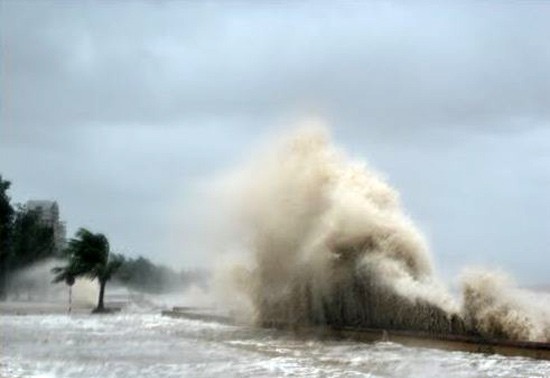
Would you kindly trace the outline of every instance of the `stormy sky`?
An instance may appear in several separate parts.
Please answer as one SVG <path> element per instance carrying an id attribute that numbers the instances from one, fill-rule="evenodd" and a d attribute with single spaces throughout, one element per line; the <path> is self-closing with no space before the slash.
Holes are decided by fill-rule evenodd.
<path id="1" fill-rule="evenodd" d="M 549 282 L 550 256 L 550 3 L 541 1 L 493 2 L 302 2 L 280 1 L 249 2 L 1 1 L 1 81 L 0 174 L 12 182 L 12 200 L 57 199 L 71 235 L 81 225 L 108 235 L 114 250 L 170 264 L 175 268 L 207 266 L 208 258 L 202 243 L 208 232 L 195 221 L 201 207 L 201 191 L 211 178 L 250 156 L 258 143 L 304 117 L 317 116 L 329 124 L 335 140 L 354 158 L 367 161 L 400 190 L 407 211 L 429 238 L 441 277 L 449 281 L 465 266 L 476 265 L 503 268 L 525 285 Z"/>

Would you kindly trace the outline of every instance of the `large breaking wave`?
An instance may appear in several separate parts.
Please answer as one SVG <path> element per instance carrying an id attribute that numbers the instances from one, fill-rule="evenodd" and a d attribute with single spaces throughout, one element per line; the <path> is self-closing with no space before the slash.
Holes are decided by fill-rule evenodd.
<path id="1" fill-rule="evenodd" d="M 469 334 L 503 338 L 542 341 L 550 341 L 550 311 L 542 306 L 535 306 L 527 296 L 507 283 L 502 275 L 484 271 L 471 271 L 464 276 L 462 298 L 455 299 L 434 275 L 431 256 L 424 238 L 401 208 L 399 194 L 378 174 L 363 164 L 352 161 L 332 145 L 327 131 L 320 127 L 302 129 L 279 141 L 262 156 L 239 171 L 237 189 L 232 195 L 239 212 L 234 219 L 242 233 L 247 258 L 244 264 L 233 266 L 231 279 L 249 305 L 255 322 L 268 326 L 331 325 L 413 330 L 438 333 Z"/>

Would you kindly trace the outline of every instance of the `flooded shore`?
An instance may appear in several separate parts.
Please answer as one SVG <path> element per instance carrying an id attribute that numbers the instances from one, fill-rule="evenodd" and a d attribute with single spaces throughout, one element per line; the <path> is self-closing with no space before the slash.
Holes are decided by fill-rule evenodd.
<path id="1" fill-rule="evenodd" d="M 60 313 L 17 315 L 5 313 L 1 315 L 2 353 L 0 357 L 0 376 L 5 377 L 120 377 L 128 376 L 153 377 L 223 377 L 232 376 L 247 377 L 312 376 L 351 377 L 428 377 L 435 376 L 458 377 L 550 377 L 550 362 L 524 358 L 442 351 L 430 349 L 405 347 L 398 344 L 384 342 L 371 344 L 348 341 L 323 340 L 312 338 L 299 338 L 287 333 L 251 327 L 227 325 L 215 322 L 162 317 L 156 310 L 126 311 L 114 315 L 94 316 L 85 313 L 65 314 Z"/>

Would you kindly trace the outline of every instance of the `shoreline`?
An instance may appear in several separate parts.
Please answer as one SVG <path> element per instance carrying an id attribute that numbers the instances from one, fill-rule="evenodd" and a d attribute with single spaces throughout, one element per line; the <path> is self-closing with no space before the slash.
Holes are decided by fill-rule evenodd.
<path id="1" fill-rule="evenodd" d="M 8 301 L 0 302 L 0 315 L 18 315 L 22 316 L 27 315 L 48 315 L 69 314 L 68 309 L 68 303 L 65 303 L 57 301 L 12 301 Z M 95 305 L 73 303 L 71 307 L 71 314 L 89 314 L 94 309 Z"/>

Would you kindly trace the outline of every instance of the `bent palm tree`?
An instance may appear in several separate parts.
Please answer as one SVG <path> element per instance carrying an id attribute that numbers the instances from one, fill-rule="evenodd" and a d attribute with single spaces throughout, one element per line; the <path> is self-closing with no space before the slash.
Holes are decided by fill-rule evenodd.
<path id="1" fill-rule="evenodd" d="M 52 271 L 55 275 L 53 283 L 70 280 L 73 277 L 86 277 L 92 279 L 98 279 L 100 286 L 98 302 L 97 306 L 94 312 L 102 312 L 105 310 L 104 305 L 104 296 L 106 283 L 123 263 L 123 257 L 115 254 L 110 254 L 108 239 L 102 234 L 99 233 L 95 234 L 86 229 L 82 228 L 77 231 L 75 238 L 71 239 L 66 250 L 68 261 L 67 265 L 53 268 Z"/>

